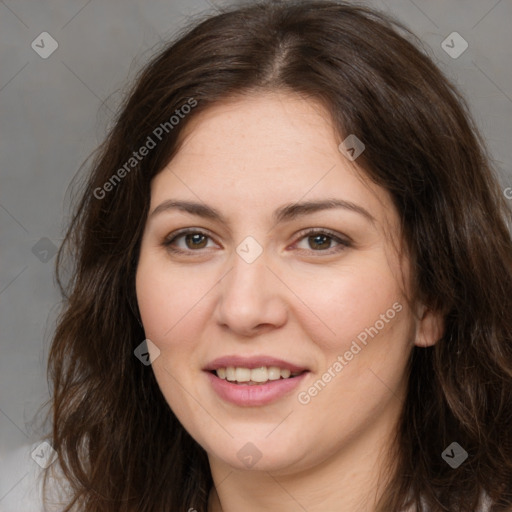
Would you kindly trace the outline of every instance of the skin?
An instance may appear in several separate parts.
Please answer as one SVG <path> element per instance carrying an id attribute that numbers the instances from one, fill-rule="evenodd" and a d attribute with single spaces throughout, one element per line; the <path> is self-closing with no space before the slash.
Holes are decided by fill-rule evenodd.
<path id="1" fill-rule="evenodd" d="M 164 397 L 184 427 L 207 452 L 215 486 L 210 495 L 209 512 L 261 511 L 266 510 L 322 512 L 329 510 L 372 511 L 383 489 L 392 459 L 386 456 L 404 400 L 407 360 L 414 345 L 431 346 L 441 336 L 441 319 L 420 304 L 409 306 L 409 261 L 400 254 L 398 215 L 387 192 L 368 181 L 355 162 L 351 162 L 337 149 L 340 142 L 324 109 L 316 102 L 285 92 L 273 92 L 240 97 L 216 105 L 191 119 L 183 134 L 184 144 L 168 166 L 152 182 L 150 211 L 143 236 L 136 278 L 137 297 L 146 336 L 161 350 L 152 367 Z M 269 405 L 242 407 L 224 402 L 211 387 L 202 367 L 219 356 L 230 355 L 271 355 L 310 369 L 301 387 Z M 397 302 L 403 307 L 307 405 L 299 402 L 297 394 L 310 388 L 365 329 L 370 327 Z M 373 221 L 354 211 L 339 208 L 317 212 L 276 224 L 270 218 L 274 210 L 286 204 L 328 198 L 344 199 L 362 207 L 373 217 Z M 174 209 L 150 216 L 155 207 L 171 198 L 205 203 L 221 211 L 229 225 Z M 205 232 L 207 237 L 188 241 L 184 235 L 172 243 L 185 253 L 175 254 L 162 244 L 177 230 L 189 227 Z M 256 239 L 263 252 L 253 263 L 247 263 L 235 250 L 248 235 Z M 352 242 L 347 248 L 332 238 L 318 240 L 300 232 L 308 228 L 327 229 Z M 262 453 L 259 461 L 249 469 L 236 454 L 249 441 Z"/>

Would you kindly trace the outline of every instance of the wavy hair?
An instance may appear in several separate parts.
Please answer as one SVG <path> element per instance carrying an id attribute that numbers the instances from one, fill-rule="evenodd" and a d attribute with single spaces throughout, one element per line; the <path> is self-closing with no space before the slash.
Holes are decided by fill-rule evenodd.
<path id="1" fill-rule="evenodd" d="M 232 96 L 283 90 L 319 100 L 330 114 L 340 140 L 353 133 L 367 146 L 357 162 L 371 181 L 389 191 L 401 219 L 401 235 L 410 256 L 414 281 L 414 299 L 443 314 L 446 331 L 432 348 L 413 347 L 409 362 L 407 395 L 396 434 L 395 471 L 378 504 L 377 512 L 397 511 L 413 505 L 415 511 L 476 511 L 482 492 L 490 498 L 493 512 L 512 509 L 512 215 L 484 144 L 463 97 L 435 65 L 413 35 L 397 21 L 374 10 L 345 2 L 319 1 L 254 2 L 196 20 L 154 56 L 137 76 L 104 143 L 99 148 L 84 182 L 56 262 L 57 281 L 64 298 L 49 353 L 48 374 L 52 387 L 51 407 L 52 429 L 49 437 L 71 492 L 65 510 L 133 512 L 207 510 L 208 495 L 213 483 L 205 451 L 182 427 L 163 397 L 150 366 L 143 366 L 133 351 L 144 339 L 135 293 L 135 271 L 150 198 L 150 182 L 179 151 L 181 130 L 200 112 Z M 470 454 L 466 462 L 453 470 L 440 455 L 455 440 Z M 133 163 L 133 155 L 161 126 L 161 138 L 142 160 Z M 175 126 L 169 121 L 183 105 L 198 102 Z M 69 262 L 67 282 L 61 276 Z"/>

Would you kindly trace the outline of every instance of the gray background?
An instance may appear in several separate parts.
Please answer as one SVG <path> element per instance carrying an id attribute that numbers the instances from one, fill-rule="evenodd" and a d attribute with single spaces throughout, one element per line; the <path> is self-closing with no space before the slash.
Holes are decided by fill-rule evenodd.
<path id="1" fill-rule="evenodd" d="M 190 18 L 229 3 L 220 1 L 150 0 L 146 1 L 96 0 L 40 1 L 0 0 L 1 73 L 0 78 L 1 143 L 0 160 L 0 326 L 0 467 L 0 502 L 23 477 L 22 468 L 6 468 L 9 453 L 37 441 L 43 434 L 31 422 L 37 409 L 48 396 L 45 366 L 49 345 L 61 299 L 54 281 L 54 250 L 61 243 L 70 205 L 68 186 L 84 160 L 102 140 L 127 82 L 157 48 Z M 421 38 L 434 60 L 458 85 L 468 100 L 474 116 L 485 137 L 498 169 L 504 192 L 512 183 L 512 75 L 511 0 L 368 0 L 367 4 L 392 13 Z M 452 58 L 441 47 L 442 41 L 454 31 L 460 33 L 470 46 L 459 58 Z M 45 30 L 58 42 L 58 49 L 46 59 L 41 58 L 30 45 Z"/>

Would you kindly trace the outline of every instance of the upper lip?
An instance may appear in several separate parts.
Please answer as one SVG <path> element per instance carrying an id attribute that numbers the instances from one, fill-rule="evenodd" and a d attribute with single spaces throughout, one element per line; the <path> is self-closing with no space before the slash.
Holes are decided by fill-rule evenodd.
<path id="1" fill-rule="evenodd" d="M 249 357 L 245 357 L 237 355 L 220 357 L 210 362 L 203 370 L 210 371 L 217 370 L 218 368 L 237 367 L 241 367 L 251 369 L 262 367 L 272 367 L 270 366 L 278 367 L 282 369 L 288 369 L 292 372 L 298 372 L 307 371 L 307 368 L 299 365 L 293 364 L 284 360 L 265 355 Z"/>

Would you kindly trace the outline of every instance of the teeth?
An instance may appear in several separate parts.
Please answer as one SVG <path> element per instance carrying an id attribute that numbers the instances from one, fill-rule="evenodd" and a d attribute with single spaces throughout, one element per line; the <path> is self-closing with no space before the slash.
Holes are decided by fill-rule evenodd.
<path id="1" fill-rule="evenodd" d="M 291 374 L 290 370 L 288 369 L 285 369 L 281 370 L 281 377 L 285 378 L 289 378 Z"/>
<path id="2" fill-rule="evenodd" d="M 251 380 L 255 382 L 265 382 L 270 379 L 268 377 L 268 372 L 267 368 L 263 367 L 259 367 L 261 368 L 256 368 L 251 370 L 250 373 L 250 380 Z"/>
<path id="3" fill-rule="evenodd" d="M 251 379 L 251 371 L 250 369 L 237 367 L 235 370 L 235 380 L 239 382 L 249 382 Z"/>
<path id="4" fill-rule="evenodd" d="M 216 371 L 216 375 L 220 378 L 233 382 L 250 383 L 264 383 L 268 381 L 277 380 L 281 378 L 286 379 L 300 374 L 302 372 L 291 373 L 290 369 L 283 369 L 274 366 L 268 367 L 262 367 L 252 369 L 241 367 L 234 367 L 218 368 Z"/>
<path id="5" fill-rule="evenodd" d="M 267 369 L 268 379 L 271 380 L 276 380 L 280 379 L 281 375 L 281 371 L 280 368 L 276 367 L 270 367 Z"/>

